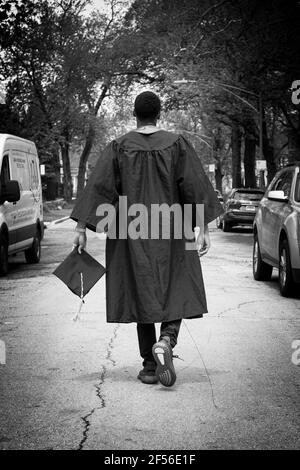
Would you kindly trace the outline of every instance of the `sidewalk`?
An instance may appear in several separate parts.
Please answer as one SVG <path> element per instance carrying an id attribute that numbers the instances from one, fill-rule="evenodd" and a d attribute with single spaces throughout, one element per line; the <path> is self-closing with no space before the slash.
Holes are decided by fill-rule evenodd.
<path id="1" fill-rule="evenodd" d="M 57 221 L 61 221 L 66 220 L 70 215 L 72 210 L 73 204 L 68 204 L 62 199 L 54 201 L 45 201 L 43 205 L 43 211 L 44 221 L 45 227 Z"/>

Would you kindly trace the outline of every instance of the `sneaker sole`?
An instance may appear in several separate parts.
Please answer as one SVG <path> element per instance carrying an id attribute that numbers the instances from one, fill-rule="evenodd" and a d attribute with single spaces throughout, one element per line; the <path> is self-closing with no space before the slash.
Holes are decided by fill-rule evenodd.
<path id="1" fill-rule="evenodd" d="M 144 376 L 138 375 L 137 377 L 142 383 L 147 384 L 157 384 L 158 382 L 158 380 L 156 376 Z"/>
<path id="2" fill-rule="evenodd" d="M 166 345 L 161 342 L 154 344 L 152 349 L 152 353 L 157 365 L 156 371 L 156 375 L 161 384 L 167 387 L 171 387 L 175 383 L 176 379 L 176 373 L 173 365 L 172 354 L 172 350 Z"/>

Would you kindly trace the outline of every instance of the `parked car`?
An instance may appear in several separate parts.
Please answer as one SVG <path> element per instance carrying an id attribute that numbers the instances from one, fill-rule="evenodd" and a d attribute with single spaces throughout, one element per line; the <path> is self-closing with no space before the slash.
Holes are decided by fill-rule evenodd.
<path id="1" fill-rule="evenodd" d="M 280 291 L 283 296 L 287 296 L 291 294 L 296 284 L 300 282 L 300 163 L 286 167 L 278 172 L 269 186 L 261 202 L 256 215 L 254 223 L 253 268 L 253 274 L 255 279 L 259 281 L 271 279 L 273 267 L 279 268 L 279 283 Z"/>
<path id="2" fill-rule="evenodd" d="M 249 188 L 233 188 L 229 194 L 227 200 L 224 205 L 224 213 L 222 217 L 222 227 L 224 232 L 229 232 L 234 225 L 250 225 L 252 226 L 259 203 L 264 194 L 264 190 Z"/>
<path id="3" fill-rule="evenodd" d="M 8 255 L 24 251 L 26 259 L 28 263 L 35 263 L 39 262 L 41 253 L 41 242 L 44 231 L 41 181 L 39 167 L 39 161 L 35 144 L 32 142 L 15 136 L 4 134 L 0 134 L 0 275 L 5 275 L 8 270 Z"/>

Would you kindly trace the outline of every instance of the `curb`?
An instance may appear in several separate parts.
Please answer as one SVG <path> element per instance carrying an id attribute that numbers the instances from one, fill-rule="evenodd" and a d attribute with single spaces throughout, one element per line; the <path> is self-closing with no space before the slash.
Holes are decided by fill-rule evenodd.
<path id="1" fill-rule="evenodd" d="M 44 227 L 47 228 L 52 225 L 55 225 L 63 222 L 71 218 L 69 216 L 65 216 L 65 217 L 49 222 L 44 222 Z"/>

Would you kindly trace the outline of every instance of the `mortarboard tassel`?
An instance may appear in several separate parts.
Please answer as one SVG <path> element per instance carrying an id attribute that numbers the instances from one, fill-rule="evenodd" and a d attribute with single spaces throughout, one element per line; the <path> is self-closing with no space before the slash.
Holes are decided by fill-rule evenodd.
<path id="1" fill-rule="evenodd" d="M 81 286 L 80 304 L 79 307 L 78 311 L 74 317 L 73 316 L 73 320 L 75 323 L 78 319 L 79 321 L 81 311 L 84 303 L 85 303 L 83 298 L 84 296 L 84 291 L 83 278 L 83 274 L 84 273 L 80 272 Z"/>

